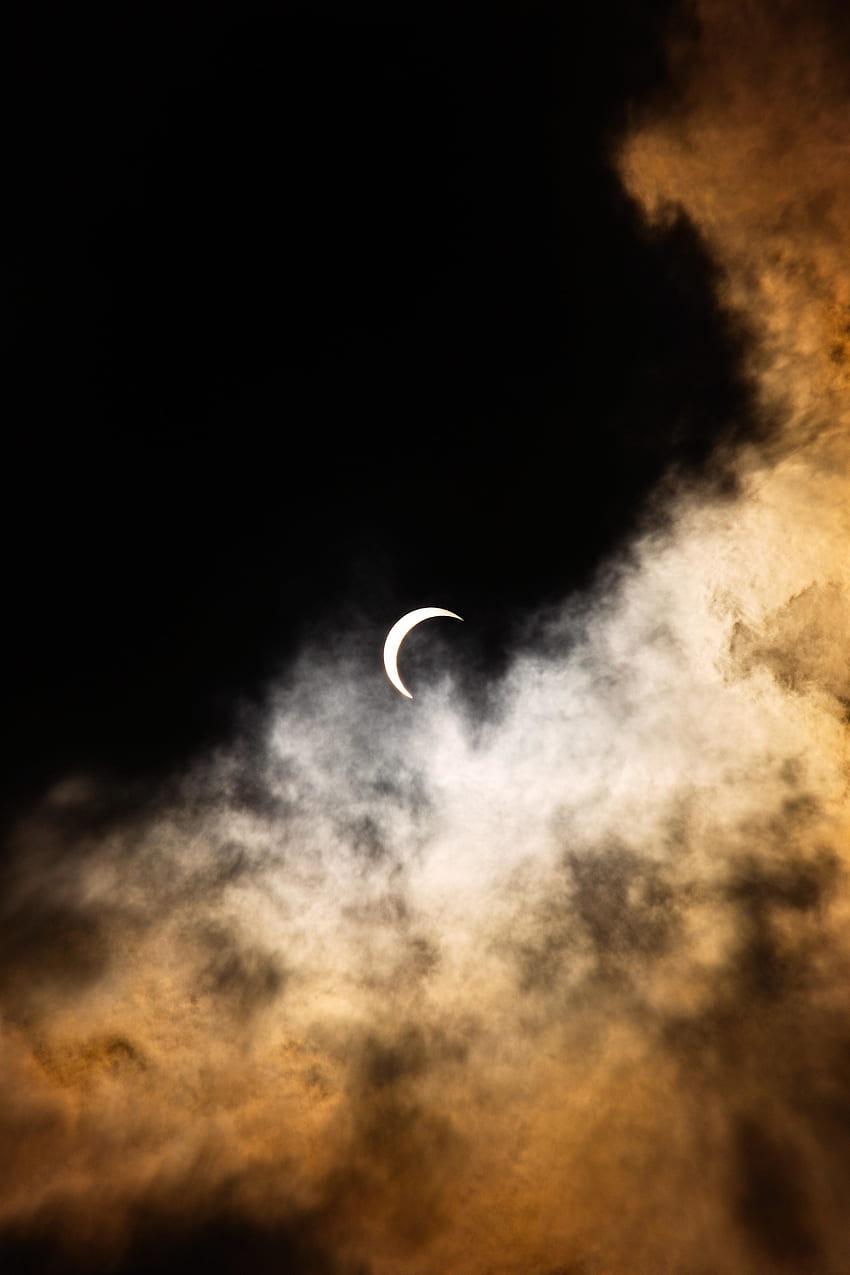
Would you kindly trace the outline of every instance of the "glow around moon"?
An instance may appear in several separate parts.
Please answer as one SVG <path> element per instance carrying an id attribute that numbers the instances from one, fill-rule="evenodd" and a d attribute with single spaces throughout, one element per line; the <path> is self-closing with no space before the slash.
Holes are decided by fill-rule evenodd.
<path id="1" fill-rule="evenodd" d="M 414 610 L 404 615 L 392 626 L 385 640 L 383 655 L 385 670 L 392 685 L 405 697 L 412 699 L 412 695 L 403 682 L 398 669 L 398 658 L 401 645 L 408 633 L 421 622 L 430 618 L 443 617 L 454 618 L 462 621 L 462 617 L 445 609 L 434 607 L 426 607 Z"/>

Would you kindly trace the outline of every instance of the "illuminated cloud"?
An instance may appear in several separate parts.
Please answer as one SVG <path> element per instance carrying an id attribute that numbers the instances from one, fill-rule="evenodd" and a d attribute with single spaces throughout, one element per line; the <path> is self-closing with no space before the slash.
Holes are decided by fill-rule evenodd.
<path id="1" fill-rule="evenodd" d="M 804 7 L 702 3 L 693 29 L 673 40 L 673 83 L 622 143 L 620 173 L 651 222 L 686 215 L 723 272 L 722 297 L 748 334 L 745 356 L 771 435 L 764 449 L 741 448 L 734 498 L 691 488 L 669 497 L 664 525 L 648 524 L 587 596 L 566 606 L 515 659 L 481 720 L 460 699 L 450 676 L 408 705 L 385 685 L 377 651 L 358 653 L 356 640 L 306 649 L 271 698 L 262 731 L 175 782 L 156 809 L 101 821 L 102 791 L 82 775 L 59 786 L 19 825 L 0 903 L 4 1155 L 0 1255 L 36 1271 L 75 1260 L 83 1270 L 141 1271 L 154 1252 L 166 1271 L 203 1257 L 211 1269 L 393 1275 L 577 1275 L 844 1270 L 850 1252 L 847 881 L 850 667 L 850 273 L 847 97 L 833 55 L 837 34 Z"/>

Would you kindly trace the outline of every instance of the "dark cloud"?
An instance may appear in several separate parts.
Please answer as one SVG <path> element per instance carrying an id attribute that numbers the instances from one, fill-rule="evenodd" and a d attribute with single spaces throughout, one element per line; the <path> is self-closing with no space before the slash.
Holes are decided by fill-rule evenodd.
<path id="1" fill-rule="evenodd" d="M 823 1257 L 811 1213 L 807 1166 L 801 1152 L 789 1141 L 783 1141 L 749 1117 L 742 1117 L 737 1122 L 733 1132 L 734 1176 L 734 1203 L 743 1227 L 757 1248 L 779 1269 L 799 1269 L 821 1261 Z"/>
<path id="2" fill-rule="evenodd" d="M 104 976 L 112 959 L 111 941 L 108 929 L 109 918 L 98 910 L 41 896 L 20 898 L 2 913 L 2 937 L 0 941 L 0 968 L 3 986 L 2 997 L 7 1012 L 26 1012 L 25 1006 L 38 1004 L 40 998 L 78 993 Z"/>
<path id="3" fill-rule="evenodd" d="M 243 940 L 220 925 L 209 925 L 199 931 L 196 940 L 201 953 L 194 982 L 197 994 L 211 996 L 225 1012 L 229 1011 L 240 1016 L 248 1016 L 264 1008 L 284 993 L 287 973 L 282 969 L 279 956 Z"/>
<path id="4" fill-rule="evenodd" d="M 226 1199 L 210 1202 L 206 1214 L 188 1219 L 151 1210 L 139 1210 L 134 1220 L 134 1232 L 126 1250 L 102 1258 L 91 1245 L 80 1248 L 62 1241 L 46 1216 L 22 1233 L 13 1228 L 0 1237 L 0 1257 L 4 1269 L 19 1275 L 143 1275 L 185 1275 L 189 1271 L 205 1271 L 212 1275 L 236 1275 L 247 1270 L 262 1275 L 371 1275 L 368 1263 L 340 1261 L 323 1248 L 312 1218 L 296 1219 L 275 1225 L 253 1221 L 232 1213 Z"/>

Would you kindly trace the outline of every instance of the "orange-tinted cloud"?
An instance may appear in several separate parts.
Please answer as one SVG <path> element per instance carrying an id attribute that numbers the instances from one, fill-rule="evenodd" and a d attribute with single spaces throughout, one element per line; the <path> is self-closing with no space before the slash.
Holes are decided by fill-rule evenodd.
<path id="1" fill-rule="evenodd" d="M 589 595 L 552 618 L 545 645 L 518 652 L 485 721 L 474 721 L 445 684 L 402 715 L 375 668 L 343 650 L 308 649 L 270 701 L 265 735 L 183 777 L 156 809 L 104 820 L 98 782 L 70 777 L 18 826 L 0 903 L 4 1155 L 0 1253 L 26 1270 L 145 1271 L 156 1256 L 161 1268 L 396 1275 L 632 1275 L 844 1271 L 850 1252 L 847 883 L 850 661 L 850 472 L 848 468 L 848 102 L 835 47 L 847 30 L 808 6 L 704 3 L 672 39 L 671 84 L 622 141 L 622 179 L 650 220 L 685 214 L 714 258 L 771 440 L 739 452 L 734 498 L 691 489 L 669 496 L 666 525 L 647 527 Z"/>

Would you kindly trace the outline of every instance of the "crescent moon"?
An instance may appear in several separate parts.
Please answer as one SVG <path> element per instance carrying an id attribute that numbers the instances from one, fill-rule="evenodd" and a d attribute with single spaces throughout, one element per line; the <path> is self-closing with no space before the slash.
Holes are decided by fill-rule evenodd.
<path id="1" fill-rule="evenodd" d="M 409 632 L 420 623 L 428 618 L 443 617 L 455 618 L 462 621 L 462 617 L 450 611 L 435 607 L 427 607 L 414 610 L 406 614 L 393 625 L 386 637 L 383 652 L 384 665 L 388 677 L 393 686 L 403 695 L 410 699 L 414 698 L 402 681 L 398 668 L 398 657 L 401 644 Z"/>

